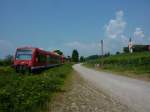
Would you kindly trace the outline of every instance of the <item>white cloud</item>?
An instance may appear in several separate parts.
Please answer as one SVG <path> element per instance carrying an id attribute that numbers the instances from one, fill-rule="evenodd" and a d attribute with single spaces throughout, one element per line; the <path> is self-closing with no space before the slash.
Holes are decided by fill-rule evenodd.
<path id="1" fill-rule="evenodd" d="M 64 44 L 67 46 L 74 48 L 86 49 L 87 46 L 84 44 L 77 41 L 73 41 L 75 42 L 71 42 Z"/>
<path id="2" fill-rule="evenodd" d="M 105 25 L 105 29 L 106 37 L 112 38 L 116 38 L 123 34 L 124 30 L 126 26 L 126 23 L 123 18 L 124 14 L 125 13 L 121 10 L 117 12 L 116 11 L 116 15 L 115 19 L 111 19 L 107 25 Z"/>
<path id="3" fill-rule="evenodd" d="M 80 55 L 88 56 L 89 55 L 95 54 L 99 54 L 100 49 L 99 44 L 95 42 L 91 43 L 84 43 L 77 41 L 73 41 L 75 42 L 71 42 L 65 43 L 65 46 L 68 48 L 70 48 L 70 50 L 77 49 L 78 50 Z"/>
<path id="4" fill-rule="evenodd" d="M 121 10 L 116 12 L 116 16 L 115 19 L 111 19 L 108 23 L 108 24 L 104 26 L 105 28 L 105 35 L 104 44 L 104 48 L 105 52 L 109 52 L 114 53 L 117 51 L 122 51 L 123 47 L 128 45 L 128 37 L 124 35 L 124 31 L 126 27 L 126 23 L 127 24 L 123 17 L 124 17 L 124 12 Z"/>
<path id="5" fill-rule="evenodd" d="M 76 41 L 72 42 L 71 42 L 64 44 L 67 46 L 68 46 L 72 48 L 76 48 L 77 50 L 77 48 L 87 50 L 93 49 L 97 47 L 98 47 L 98 43 L 83 43 Z"/>
<path id="6" fill-rule="evenodd" d="M 150 39 L 146 36 L 145 35 L 143 30 L 141 29 L 143 28 L 138 27 L 136 28 L 135 29 L 135 30 L 133 34 L 133 42 L 136 44 L 150 44 Z"/>
<path id="7" fill-rule="evenodd" d="M 108 24 L 104 26 L 105 30 L 105 36 L 106 38 L 104 40 L 104 51 L 105 53 L 109 52 L 113 53 L 117 51 L 122 51 L 123 47 L 128 45 L 128 36 L 127 38 L 124 34 L 124 32 L 126 25 L 126 23 L 123 18 L 124 14 L 125 13 L 121 10 L 119 11 L 117 11 L 116 14 L 115 19 L 111 19 L 108 23 Z M 90 43 L 83 43 L 76 41 L 68 43 L 65 44 L 65 45 L 73 49 L 78 49 L 81 53 L 81 54 L 85 53 L 83 54 L 89 54 L 87 55 L 94 54 L 99 54 L 101 53 L 101 49 L 99 43 L 101 42 L 97 43 L 98 42 Z"/>
<path id="8" fill-rule="evenodd" d="M 105 53 L 108 52 L 113 53 L 118 52 L 116 51 L 122 52 L 123 48 L 124 47 L 128 45 L 128 37 L 127 37 L 123 35 L 121 35 L 120 38 L 115 39 L 111 38 L 105 38 L 104 41 L 104 49 Z"/>
<path id="9" fill-rule="evenodd" d="M 144 36 L 144 33 L 142 29 L 139 27 L 137 27 L 134 32 L 134 37 L 141 38 L 145 37 Z"/>
<path id="10" fill-rule="evenodd" d="M 123 49 L 123 47 L 128 46 L 129 39 L 130 38 L 125 35 L 125 30 L 127 23 L 124 19 L 124 12 L 121 10 L 116 12 L 116 15 L 114 19 L 110 19 L 106 25 L 104 26 L 105 30 L 105 38 L 103 39 L 104 41 L 104 51 L 105 53 L 109 52 L 114 53 L 117 51 L 122 51 Z M 87 55 L 94 54 L 100 54 L 101 50 L 99 43 L 95 42 L 96 43 L 83 43 L 76 41 L 68 43 L 65 44 L 65 45 L 70 48 L 77 49 L 82 53 L 80 54 L 89 54 Z M 150 38 L 146 38 L 146 37 L 143 30 L 141 28 L 137 27 L 134 32 L 133 34 L 133 38 L 131 35 L 133 42 L 133 44 L 150 44 Z"/>

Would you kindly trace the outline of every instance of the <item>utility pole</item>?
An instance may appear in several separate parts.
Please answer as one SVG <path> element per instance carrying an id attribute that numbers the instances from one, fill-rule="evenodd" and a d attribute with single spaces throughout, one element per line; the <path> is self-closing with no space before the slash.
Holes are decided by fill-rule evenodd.
<path id="1" fill-rule="evenodd" d="M 101 67 L 103 67 L 103 40 L 101 40 Z"/>
<path id="2" fill-rule="evenodd" d="M 101 40 L 101 54 L 103 58 L 103 40 Z"/>

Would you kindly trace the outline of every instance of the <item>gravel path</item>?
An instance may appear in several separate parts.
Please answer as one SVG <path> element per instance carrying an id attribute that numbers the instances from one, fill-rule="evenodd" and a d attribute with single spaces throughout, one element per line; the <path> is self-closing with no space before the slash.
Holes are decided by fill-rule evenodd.
<path id="1" fill-rule="evenodd" d="M 60 93 L 52 102 L 54 103 L 50 104 L 49 111 L 50 112 L 132 112 L 134 111 L 130 111 L 128 107 L 119 103 L 119 102 L 113 99 L 109 96 L 105 94 L 97 89 L 92 84 L 80 77 L 80 75 L 76 73 L 74 73 L 72 77 L 72 79 L 71 84 L 66 84 L 68 85 L 64 92 Z"/>
<path id="2" fill-rule="evenodd" d="M 138 112 L 150 112 L 150 83 L 138 80 L 125 77 L 121 76 L 115 75 L 108 73 L 96 71 L 82 66 L 79 64 L 77 64 L 72 67 L 83 77 L 83 78 L 89 81 L 96 87 L 108 94 L 112 96 L 113 98 L 117 99 L 123 104 L 128 105 L 128 107 Z"/>

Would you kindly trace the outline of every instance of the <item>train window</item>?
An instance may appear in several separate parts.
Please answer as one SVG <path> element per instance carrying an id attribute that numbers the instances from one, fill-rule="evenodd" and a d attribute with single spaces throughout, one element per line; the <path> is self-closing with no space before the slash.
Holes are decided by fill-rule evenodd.
<path id="1" fill-rule="evenodd" d="M 50 61 L 54 63 L 55 61 L 55 60 L 53 56 L 52 57 L 52 61 Z"/>
<path id="2" fill-rule="evenodd" d="M 48 54 L 47 58 L 47 62 L 51 62 L 51 58 Z"/>
<path id="3" fill-rule="evenodd" d="M 38 57 L 38 62 L 46 62 L 46 56 L 42 54 L 39 54 Z"/>
<path id="4" fill-rule="evenodd" d="M 31 60 L 32 56 L 32 50 L 17 50 L 16 55 L 16 59 L 19 60 Z"/>

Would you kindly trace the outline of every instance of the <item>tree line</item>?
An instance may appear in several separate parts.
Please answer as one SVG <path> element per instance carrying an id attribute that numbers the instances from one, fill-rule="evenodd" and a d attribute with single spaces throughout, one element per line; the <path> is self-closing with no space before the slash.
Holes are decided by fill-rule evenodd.
<path id="1" fill-rule="evenodd" d="M 82 62 L 86 61 L 85 60 L 84 56 L 80 56 L 80 57 L 79 59 L 79 54 L 77 50 L 75 48 L 72 52 L 72 56 L 71 60 L 74 62 L 80 62 L 78 61 Z"/>

